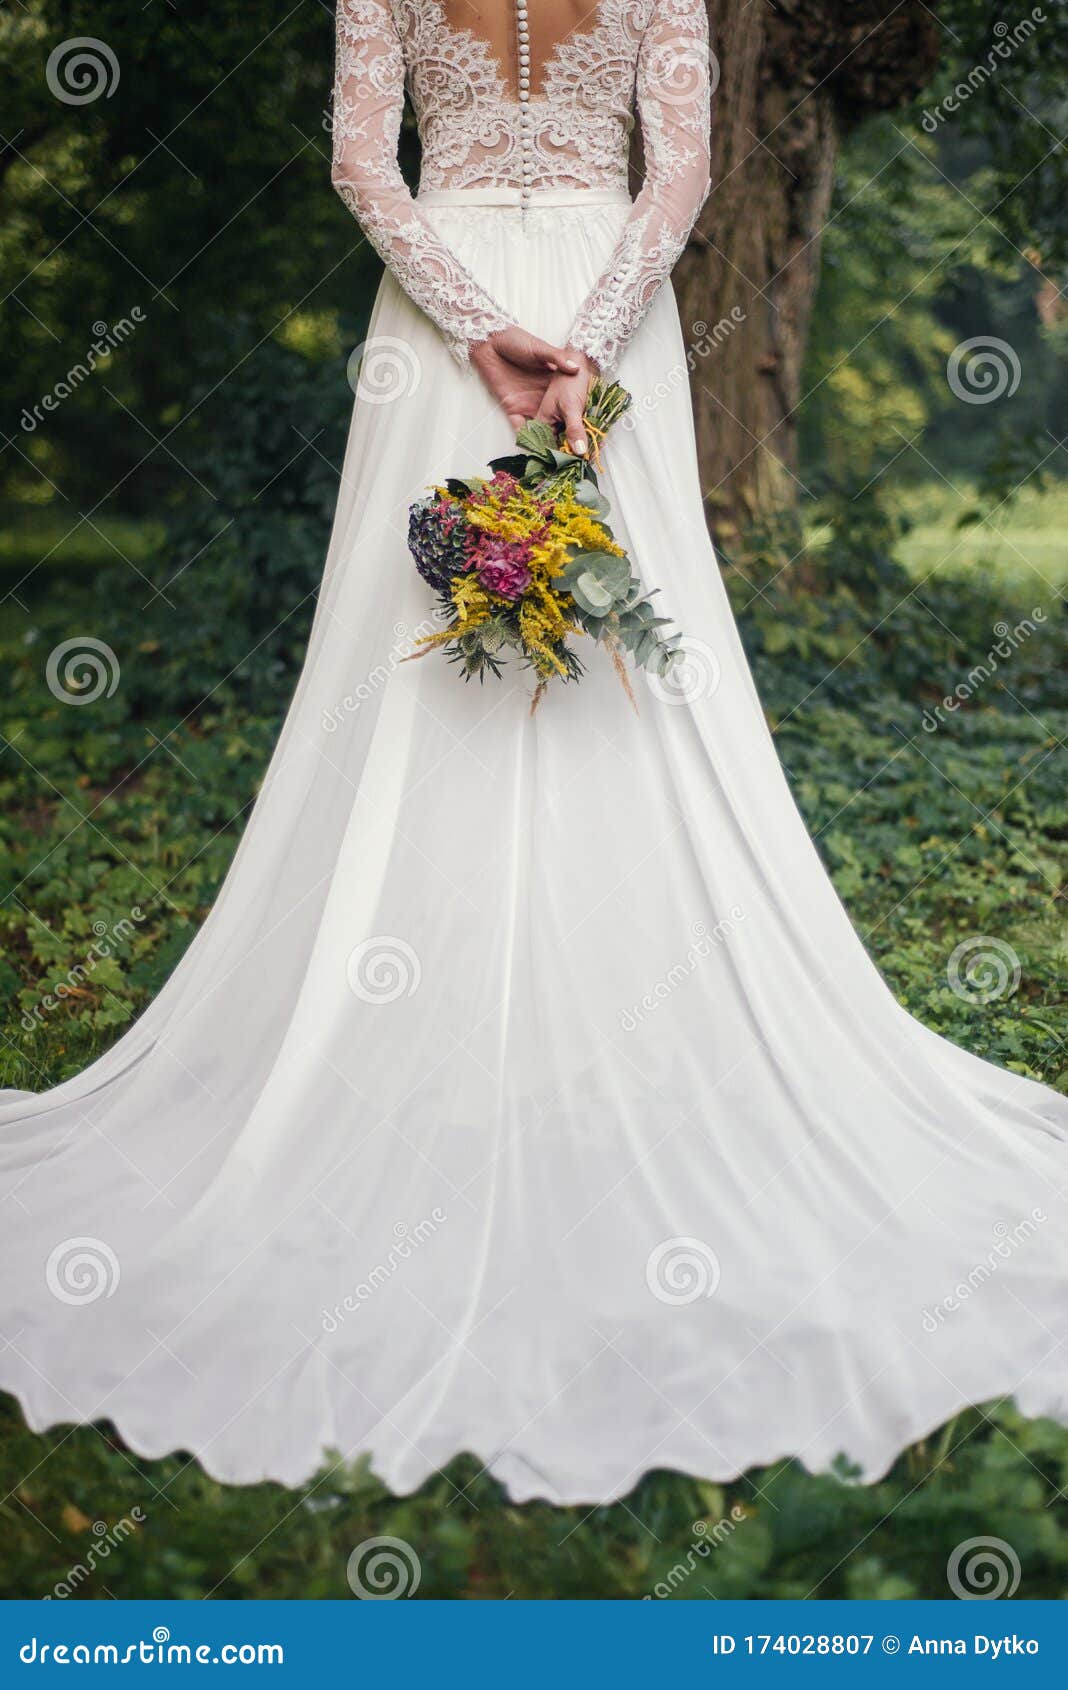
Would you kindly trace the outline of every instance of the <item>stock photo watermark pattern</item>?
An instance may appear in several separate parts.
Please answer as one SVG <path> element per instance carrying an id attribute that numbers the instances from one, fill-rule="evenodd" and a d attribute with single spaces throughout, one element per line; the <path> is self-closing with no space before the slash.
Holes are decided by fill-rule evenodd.
<path id="1" fill-rule="evenodd" d="M 110 99 L 119 87 L 120 67 L 118 58 L 110 44 L 93 37 L 72 37 L 59 44 L 49 54 L 46 65 L 46 80 L 49 91 L 55 99 L 68 106 L 85 106 L 101 98 Z"/>
<path id="2" fill-rule="evenodd" d="M 110 1246 L 102 1240 L 92 1237 L 75 1237 L 64 1240 L 55 1246 L 45 1266 L 45 1280 L 51 1294 L 60 1302 L 72 1307 L 80 1307 L 113 1297 L 118 1290 L 121 1274 L 119 1260 Z"/>
<path id="3" fill-rule="evenodd" d="M 119 686 L 122 671 L 116 654 L 106 641 L 87 635 L 77 635 L 57 645 L 48 656 L 45 673 L 48 690 L 60 703 L 82 707 L 96 703 L 100 699 L 113 697 Z"/>
<path id="4" fill-rule="evenodd" d="M 421 1563 L 418 1555 L 411 1545 L 402 1539 L 390 1536 L 382 1536 L 365 1540 L 352 1551 L 347 1564 L 347 1578 L 352 1594 L 362 1600 L 397 1600 L 416 1596 L 421 1579 Z"/>
<path id="5" fill-rule="evenodd" d="M 645 1278 L 648 1288 L 657 1300 L 667 1305 L 684 1306 L 714 1296 L 720 1284 L 722 1272 L 720 1262 L 714 1250 L 702 1240 L 688 1237 L 666 1239 L 656 1246 L 647 1258 Z"/>

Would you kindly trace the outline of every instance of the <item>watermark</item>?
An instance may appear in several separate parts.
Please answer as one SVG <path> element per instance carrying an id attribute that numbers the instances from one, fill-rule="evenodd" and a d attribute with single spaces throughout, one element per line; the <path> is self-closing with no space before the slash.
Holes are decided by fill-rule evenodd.
<path id="1" fill-rule="evenodd" d="M 415 994 L 421 982 L 422 974 L 421 962 L 414 948 L 405 940 L 392 935 L 377 935 L 364 940 L 351 951 L 347 962 L 346 975 L 350 990 L 362 1002 L 382 1006 Z"/>
<path id="2" fill-rule="evenodd" d="M 646 669 L 645 678 L 650 692 L 661 703 L 673 706 L 682 705 L 690 706 L 715 694 L 722 678 L 722 670 L 717 654 L 706 642 L 683 634 L 673 648 L 674 659 L 662 675 Z"/>
<path id="3" fill-rule="evenodd" d="M 75 1564 L 42 1600 L 64 1600 L 78 1593 L 80 1586 L 90 1579 L 97 1567 L 107 1560 L 116 1549 L 146 1521 L 146 1515 L 139 1505 L 135 1505 L 127 1516 L 111 1527 L 103 1520 L 93 1522 L 91 1529 L 94 1538 L 83 1560 Z"/>
<path id="4" fill-rule="evenodd" d="M 681 33 L 677 36 L 661 36 L 649 44 L 643 66 L 643 74 L 647 85 L 652 91 L 659 106 L 679 106 L 688 112 L 697 101 L 715 94 L 721 81 L 721 66 L 717 55 L 702 41 L 691 34 Z"/>
<path id="5" fill-rule="evenodd" d="M 1014 348 L 1006 341 L 997 337 L 981 335 L 959 343 L 953 350 L 947 362 L 947 380 L 952 393 L 960 400 L 971 405 L 985 405 L 1015 394 L 1019 386 L 1022 372 L 1020 360 Z"/>
<path id="6" fill-rule="evenodd" d="M 48 1016 L 70 999 L 83 996 L 100 962 L 113 957 L 121 944 L 127 941 L 145 917 L 139 906 L 132 906 L 130 915 L 110 925 L 101 919 L 93 923 L 94 940 L 81 961 L 73 966 L 33 1007 L 22 1015 L 20 1024 L 26 1032 L 33 1033 L 40 1029 Z"/>
<path id="7" fill-rule="evenodd" d="M 52 50 L 47 59 L 45 75 L 48 89 L 59 102 L 73 106 L 91 104 L 100 97 L 111 98 L 120 83 L 120 68 L 118 58 L 110 46 L 98 38 L 74 37 L 65 40 Z"/>
<path id="8" fill-rule="evenodd" d="M 80 1306 L 112 1297 L 120 1282 L 120 1265 L 114 1252 L 104 1241 L 91 1237 L 73 1237 L 63 1241 L 50 1252 L 45 1269 L 45 1281 L 50 1292 L 59 1301 L 70 1306 Z"/>
<path id="9" fill-rule="evenodd" d="M 693 1524 L 691 1545 L 684 1559 L 676 1563 L 642 1600 L 667 1599 L 704 1563 L 712 1553 L 730 1539 L 736 1530 L 747 1518 L 747 1512 L 741 1504 L 736 1503 L 731 1508 L 728 1515 L 711 1524 L 702 1518 Z"/>
<path id="10" fill-rule="evenodd" d="M 348 381 L 357 399 L 372 405 L 387 404 L 415 394 L 420 386 L 422 371 L 421 361 L 410 343 L 398 337 L 375 336 L 358 345 L 349 356 L 346 372 Z"/>
<path id="11" fill-rule="evenodd" d="M 329 1335 L 336 1333 L 348 1315 L 356 1312 L 399 1272 L 402 1267 L 419 1249 L 433 1238 L 447 1219 L 447 1213 L 439 1207 L 435 1207 L 428 1218 L 421 1221 L 413 1228 L 400 1221 L 394 1227 L 394 1240 L 383 1262 L 377 1263 L 362 1281 L 334 1309 L 323 1309 L 320 1323 L 323 1331 Z"/>
<path id="12" fill-rule="evenodd" d="M 988 935 L 975 935 L 957 945 L 947 963 L 947 981 L 952 991 L 961 999 L 981 1007 L 1003 997 L 1011 997 L 1018 988 L 1022 973 L 1020 958 L 1009 943 Z"/>
<path id="13" fill-rule="evenodd" d="M 91 704 L 103 697 L 111 698 L 118 687 L 121 671 L 117 655 L 107 643 L 92 636 L 80 635 L 65 640 L 52 649 L 46 662 L 45 677 L 49 691 L 61 703 L 82 706 Z"/>
<path id="14" fill-rule="evenodd" d="M 1049 1218 L 1041 1208 L 1035 1207 L 1030 1214 L 1011 1228 L 1004 1222 L 994 1227 L 994 1242 L 985 1259 L 972 1267 L 965 1278 L 934 1307 L 923 1309 L 922 1326 L 927 1333 L 936 1333 L 948 1317 L 964 1306 L 996 1273 L 1003 1262 L 1011 1258 L 1015 1252 L 1036 1235 L 1039 1227 Z"/>
<path id="15" fill-rule="evenodd" d="M 153 1628 L 151 1638 L 129 1643 L 64 1641 L 58 1642 L 39 1640 L 35 1635 L 18 1650 L 22 1664 L 109 1666 L 133 1664 L 154 1665 L 283 1665 L 285 1660 L 284 1646 L 277 1643 L 204 1643 L 192 1645 L 172 1642 L 170 1630 L 162 1625 Z"/>
<path id="16" fill-rule="evenodd" d="M 632 403 L 621 419 L 619 426 L 625 429 L 635 429 L 642 416 L 654 413 L 665 400 L 678 390 L 687 388 L 689 375 L 695 371 L 701 361 L 708 357 L 730 337 L 736 329 L 747 321 L 747 313 L 736 304 L 728 313 L 711 326 L 703 321 L 697 321 L 691 326 L 694 338 L 687 346 L 684 362 L 672 366 L 652 387 L 641 393 L 632 395 Z"/>
<path id="17" fill-rule="evenodd" d="M 621 1012 L 620 1024 L 623 1032 L 635 1031 L 648 1014 L 655 1012 L 677 989 L 693 976 L 699 966 L 718 946 L 726 941 L 746 917 L 742 906 L 734 905 L 728 915 L 720 919 L 711 930 L 701 921 L 694 923 L 691 930 L 695 937 L 683 960 L 677 963 L 637 1003 Z"/>
<path id="18" fill-rule="evenodd" d="M 950 693 L 943 697 L 939 704 L 925 711 L 921 724 L 925 732 L 933 733 L 945 724 L 946 713 L 955 713 L 974 696 L 998 671 L 1000 665 L 1006 663 L 1039 629 L 1047 620 L 1046 612 L 1041 607 L 1033 607 L 1029 616 L 1021 619 L 1014 627 L 1002 620 L 993 625 L 992 632 L 997 638 L 984 658 L 974 665 Z"/>
<path id="19" fill-rule="evenodd" d="M 947 1564 L 947 1581 L 955 1596 L 962 1600 L 993 1600 L 1014 1596 L 1020 1582 L 1021 1565 L 1018 1555 L 1009 1543 L 997 1537 L 977 1537 L 964 1541 L 953 1549 Z"/>
<path id="20" fill-rule="evenodd" d="M 147 319 L 141 307 L 133 306 L 127 315 L 110 325 L 102 320 L 92 323 L 93 340 L 86 351 L 33 407 L 24 407 L 20 421 L 23 432 L 33 433 L 44 421 L 47 414 L 53 413 L 86 382 L 94 375 L 99 365 L 108 361 L 114 352 L 124 344 Z"/>
<path id="21" fill-rule="evenodd" d="M 321 719 L 321 728 L 324 733 L 333 734 L 342 726 L 346 717 L 354 714 L 380 691 L 402 663 L 416 655 L 422 641 L 438 630 L 447 612 L 442 611 L 429 618 L 412 630 L 403 622 L 394 623 L 393 633 L 396 642 L 384 660 L 369 672 L 353 693 L 348 694 L 328 710 L 324 709 Z"/>
<path id="22" fill-rule="evenodd" d="M 920 124 L 927 133 L 934 134 L 948 117 L 955 114 L 998 73 L 1003 63 L 1011 57 L 1017 48 L 1027 43 L 1035 34 L 1038 26 L 1049 21 L 1041 6 L 1035 6 L 1030 14 L 1011 26 L 1003 22 L 994 23 L 993 32 L 996 39 L 986 59 L 973 66 L 965 78 L 958 82 L 937 105 L 924 111 Z"/>
<path id="23" fill-rule="evenodd" d="M 392 1600 L 414 1596 L 421 1581 L 421 1563 L 416 1551 L 405 1540 L 390 1536 L 381 1536 L 365 1540 L 353 1550 L 348 1559 L 346 1570 L 347 1581 L 355 1596 L 364 1600 Z"/>
<path id="24" fill-rule="evenodd" d="M 715 1252 L 701 1240 L 689 1237 L 677 1237 L 662 1242 L 650 1253 L 646 1265 L 646 1284 L 657 1300 L 670 1305 L 685 1305 L 713 1296 L 721 1280 L 721 1267 Z"/>

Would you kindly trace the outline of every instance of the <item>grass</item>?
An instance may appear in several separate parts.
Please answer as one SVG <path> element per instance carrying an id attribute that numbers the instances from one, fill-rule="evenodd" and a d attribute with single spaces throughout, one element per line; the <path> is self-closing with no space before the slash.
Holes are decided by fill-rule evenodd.
<path id="1" fill-rule="evenodd" d="M 1068 732 L 1067 647 L 1055 592 L 1065 492 L 1042 505 L 1024 499 L 1007 514 L 1006 540 L 955 528 L 954 502 L 932 490 L 908 496 L 914 523 L 893 566 L 854 508 L 827 531 L 817 580 L 776 570 L 757 550 L 736 560 L 730 584 L 766 706 L 798 800 L 850 912 L 902 1002 L 931 1025 L 994 1060 L 1068 1089 L 1068 1023 L 1063 996 L 1068 815 L 1061 740 Z M 783 1464 L 725 1488 L 652 1474 L 624 1504 L 590 1511 L 513 1506 L 465 1459 L 409 1499 L 391 1498 L 360 1466 L 328 1471 L 301 1492 L 217 1486 L 183 1455 L 152 1463 L 135 1458 L 106 1425 L 31 1435 L 10 1399 L 0 1399 L 0 1596 L 347 1597 L 349 1555 L 372 1536 L 402 1538 L 420 1563 L 419 1597 L 945 1597 L 948 1560 L 956 1545 L 974 1536 L 1002 1539 L 1020 1567 L 1019 1596 L 1062 1597 L 1068 1586 L 1068 1432 L 1000 1407 L 966 1413 L 869 1488 Z M 90 713 L 60 705 L 43 686 L 43 658 L 62 637 L 100 625 L 101 606 L 118 602 L 99 576 L 100 554 L 69 546 L 4 626 L 0 657 L 10 683 L 0 722 L 9 747 L 0 764 L 0 880 L 10 891 L 0 911 L 8 1014 L 0 1058 L 0 1082 L 39 1088 L 80 1069 L 158 990 L 211 902 L 275 731 L 282 686 L 239 676 L 196 709 L 179 692 L 159 607 L 130 610 L 121 687 Z M 1019 991 L 981 1008 L 949 989 L 946 962 L 959 941 L 986 932 L 1015 948 L 1022 965 Z M 112 921 L 136 902 L 146 914 L 108 966 L 29 1034 L 21 1018 L 84 957 L 94 920 Z M 1033 608 L 1039 579 L 1049 617 L 932 732 L 922 720 L 990 647 L 993 626 Z M 208 612 L 192 632 L 207 673 L 224 673 Z M 133 532 L 121 537 L 147 565 L 155 537 Z"/>
<path id="2" fill-rule="evenodd" d="M 1058 484 L 1044 493 L 1026 486 L 1012 503 L 988 513 L 982 521 L 958 527 L 961 516 L 981 509 L 973 488 L 934 483 L 905 491 L 899 503 L 913 527 L 899 546 L 898 557 L 912 575 L 976 573 L 1022 590 L 1029 583 L 1064 588 L 1068 583 L 1068 484 Z"/>
<path id="3" fill-rule="evenodd" d="M 37 511 L 24 506 L 0 508 L 0 589 L 6 593 L 19 589 L 20 597 L 38 596 L 34 578 L 39 570 L 43 571 L 42 582 L 54 583 L 60 576 L 89 579 L 104 566 L 125 559 L 138 568 L 149 562 L 162 542 L 162 530 L 155 525 L 111 517 L 86 520 L 75 510 L 57 500 Z"/>

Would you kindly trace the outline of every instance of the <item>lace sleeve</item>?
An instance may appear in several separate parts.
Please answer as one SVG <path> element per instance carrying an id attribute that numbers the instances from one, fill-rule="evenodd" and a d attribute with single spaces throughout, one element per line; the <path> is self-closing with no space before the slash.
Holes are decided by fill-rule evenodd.
<path id="1" fill-rule="evenodd" d="M 337 0 L 337 45 L 333 119 L 333 184 L 402 288 L 440 329 L 457 361 L 465 365 L 471 347 L 514 322 L 470 275 L 436 233 L 413 199 L 399 169 L 397 149 L 403 106 L 405 68 L 401 48 L 389 9 L 377 0 Z"/>
<path id="2" fill-rule="evenodd" d="M 585 352 L 605 373 L 610 371 L 682 252 L 709 189 L 710 92 L 708 22 L 704 0 L 658 0 L 641 45 L 637 70 L 637 100 L 645 153 L 646 179 L 605 271 L 581 307 L 569 337 L 570 345 Z"/>

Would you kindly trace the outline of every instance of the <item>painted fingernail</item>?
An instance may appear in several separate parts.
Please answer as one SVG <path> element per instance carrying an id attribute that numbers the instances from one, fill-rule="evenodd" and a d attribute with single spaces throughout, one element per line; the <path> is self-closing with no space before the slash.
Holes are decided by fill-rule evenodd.
<path id="1" fill-rule="evenodd" d="M 581 438 L 575 442 L 574 450 L 577 455 L 585 455 L 586 451 L 586 444 L 585 439 Z"/>

